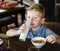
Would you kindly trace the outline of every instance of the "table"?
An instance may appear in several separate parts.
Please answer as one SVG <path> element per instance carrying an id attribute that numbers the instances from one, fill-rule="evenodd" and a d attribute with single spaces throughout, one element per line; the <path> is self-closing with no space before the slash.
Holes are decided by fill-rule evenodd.
<path id="1" fill-rule="evenodd" d="M 12 51 L 29 51 L 27 50 L 31 47 L 34 47 L 32 44 L 30 39 L 26 39 L 26 40 L 27 41 L 23 42 L 18 39 L 20 37 L 17 36 L 15 37 L 13 37 L 9 38 L 10 42 L 10 45 L 11 49 L 7 50 L 6 48 L 7 46 L 7 39 L 3 39 L 4 41 L 3 46 L 5 49 L 5 51 L 10 51 L 8 50 Z M 42 51 L 60 51 L 60 45 L 56 44 L 50 45 L 52 44 L 47 43 L 39 50 Z M 33 49 L 33 51 L 36 51 L 36 49 Z"/>
<path id="2" fill-rule="evenodd" d="M 1 18 L 13 15 L 17 15 L 19 12 L 22 16 L 22 24 L 24 19 L 25 19 L 25 7 L 23 6 L 19 7 L 15 7 L 9 8 L 2 8 L 0 9 L 4 9 L 8 11 L 2 12 L 0 14 L 0 18 Z"/>

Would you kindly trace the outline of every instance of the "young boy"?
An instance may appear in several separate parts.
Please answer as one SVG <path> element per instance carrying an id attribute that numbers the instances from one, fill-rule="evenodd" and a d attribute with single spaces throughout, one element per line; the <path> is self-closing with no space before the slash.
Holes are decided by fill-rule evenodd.
<path id="1" fill-rule="evenodd" d="M 30 21 L 30 28 L 28 33 L 27 38 L 40 37 L 45 37 L 48 42 L 52 44 L 55 43 L 56 43 L 57 39 L 55 38 L 59 35 L 57 35 L 52 31 L 48 28 L 43 25 L 45 20 L 45 7 L 44 9 L 43 5 L 39 4 L 34 4 L 30 6 L 27 10 L 27 15 L 26 20 Z M 14 29 L 8 30 L 6 34 L 8 37 L 16 36 L 21 34 L 22 31 L 23 33 L 26 29 L 26 24 L 25 23 L 21 25 L 23 26 L 19 27 L 22 28 L 17 30 Z"/>

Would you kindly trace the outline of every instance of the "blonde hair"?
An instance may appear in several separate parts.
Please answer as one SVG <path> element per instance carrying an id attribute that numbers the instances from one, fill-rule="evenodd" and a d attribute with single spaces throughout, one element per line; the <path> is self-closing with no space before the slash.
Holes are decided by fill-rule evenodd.
<path id="1" fill-rule="evenodd" d="M 32 4 L 27 10 L 27 11 L 34 10 L 39 12 L 42 13 L 42 17 L 45 17 L 45 9 L 43 5 L 41 4 Z"/>

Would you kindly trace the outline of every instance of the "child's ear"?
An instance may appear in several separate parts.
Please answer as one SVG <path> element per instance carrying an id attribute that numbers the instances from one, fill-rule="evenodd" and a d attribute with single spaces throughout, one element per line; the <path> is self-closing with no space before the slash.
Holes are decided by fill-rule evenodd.
<path id="1" fill-rule="evenodd" d="M 45 18 L 42 18 L 41 23 L 42 24 L 44 24 L 45 20 Z"/>

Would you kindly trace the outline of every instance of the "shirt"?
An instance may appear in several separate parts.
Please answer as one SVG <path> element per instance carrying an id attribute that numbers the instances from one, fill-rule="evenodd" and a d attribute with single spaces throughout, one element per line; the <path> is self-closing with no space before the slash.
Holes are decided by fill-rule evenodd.
<path id="1" fill-rule="evenodd" d="M 31 27 L 27 35 L 27 38 L 32 39 L 30 38 L 39 37 L 44 37 L 45 38 L 49 35 L 54 35 L 55 37 L 59 36 L 56 34 L 51 30 L 43 25 L 41 25 L 39 29 L 37 31 L 33 32 L 32 31 Z M 14 28 L 18 30 L 20 28 Z"/>
<path id="2" fill-rule="evenodd" d="M 44 37 L 45 38 L 49 35 L 54 35 L 55 37 L 59 36 L 56 34 L 51 30 L 43 25 L 41 25 L 39 29 L 37 31 L 33 32 L 32 32 L 31 28 L 28 33 L 27 38 L 31 38 L 30 39 L 34 37 Z"/>

